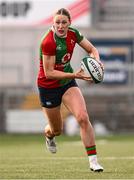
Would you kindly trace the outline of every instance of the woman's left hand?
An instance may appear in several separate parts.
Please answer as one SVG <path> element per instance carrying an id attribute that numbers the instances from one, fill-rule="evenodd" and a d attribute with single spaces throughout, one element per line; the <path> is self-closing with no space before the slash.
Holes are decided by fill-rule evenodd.
<path id="1" fill-rule="evenodd" d="M 93 58 L 97 61 L 98 61 L 98 62 L 100 65 L 104 73 L 104 64 L 100 61 L 100 57 L 97 56 L 96 58 L 92 52 L 91 54 L 88 55 Z"/>
<path id="2" fill-rule="evenodd" d="M 98 61 L 103 71 L 104 73 L 104 64 L 100 61 Z"/>

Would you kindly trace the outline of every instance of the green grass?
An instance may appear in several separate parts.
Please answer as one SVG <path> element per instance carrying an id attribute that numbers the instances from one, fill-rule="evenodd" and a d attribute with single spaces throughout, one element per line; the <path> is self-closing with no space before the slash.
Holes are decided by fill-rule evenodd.
<path id="1" fill-rule="evenodd" d="M 105 169 L 103 173 L 94 173 L 89 170 L 87 157 L 85 151 L 85 150 L 79 137 L 73 137 L 61 136 L 57 138 L 58 150 L 57 154 L 51 154 L 46 150 L 43 136 L 38 134 L 36 135 L 6 135 L 2 134 L 4 135 L 0 135 L 0 179 L 134 179 L 134 136 L 132 135 L 125 136 L 119 135 L 121 136 L 98 137 L 96 142 L 98 151 L 99 162 L 103 165 Z"/>

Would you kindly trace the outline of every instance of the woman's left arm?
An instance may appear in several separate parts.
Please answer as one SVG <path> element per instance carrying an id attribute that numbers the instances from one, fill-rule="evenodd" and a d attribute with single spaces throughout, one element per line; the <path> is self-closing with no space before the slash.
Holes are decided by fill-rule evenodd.
<path id="1" fill-rule="evenodd" d="M 83 39 L 79 44 L 89 55 L 90 56 L 97 60 L 101 66 L 104 72 L 104 66 L 102 62 L 101 63 L 99 53 L 97 49 L 98 48 L 95 48 L 91 42 L 90 42 L 84 37 Z"/>
<path id="2" fill-rule="evenodd" d="M 79 44 L 90 56 L 94 58 L 98 61 L 100 61 L 100 58 L 99 53 L 97 49 L 98 48 L 95 48 L 91 42 L 90 42 L 85 38 L 83 38 L 83 39 Z"/>

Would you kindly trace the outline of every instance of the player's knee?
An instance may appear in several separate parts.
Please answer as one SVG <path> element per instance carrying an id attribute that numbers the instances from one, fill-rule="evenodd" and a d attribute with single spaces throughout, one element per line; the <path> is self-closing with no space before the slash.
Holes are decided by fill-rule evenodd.
<path id="1" fill-rule="evenodd" d="M 79 112 L 77 116 L 77 119 L 79 123 L 80 127 L 87 127 L 89 124 L 89 118 L 87 112 L 83 111 L 85 112 Z"/>

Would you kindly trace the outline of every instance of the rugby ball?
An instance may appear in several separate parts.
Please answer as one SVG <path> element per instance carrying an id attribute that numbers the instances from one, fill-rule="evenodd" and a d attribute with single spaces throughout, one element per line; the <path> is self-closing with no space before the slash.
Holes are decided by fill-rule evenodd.
<path id="1" fill-rule="evenodd" d="M 89 56 L 84 57 L 81 61 L 81 68 L 84 70 L 85 74 L 86 74 L 92 77 L 92 78 L 95 83 L 99 83 L 103 81 L 104 72 L 98 61 L 93 58 Z"/>

